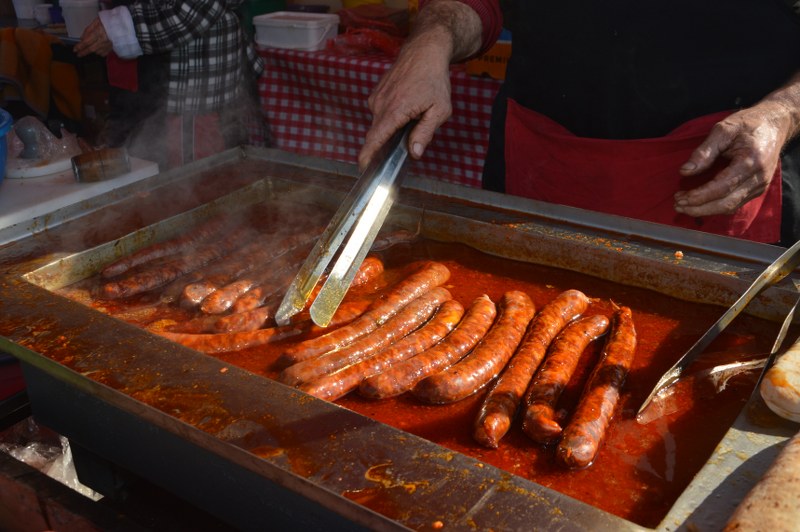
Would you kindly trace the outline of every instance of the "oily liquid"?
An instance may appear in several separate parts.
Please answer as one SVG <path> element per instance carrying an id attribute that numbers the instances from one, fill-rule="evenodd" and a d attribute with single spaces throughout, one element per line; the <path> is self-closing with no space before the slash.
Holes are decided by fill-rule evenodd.
<path id="1" fill-rule="evenodd" d="M 431 259 L 444 263 L 452 273 L 445 287 L 466 307 L 484 292 L 497 302 L 506 290 L 522 290 L 529 294 L 538 310 L 566 289 L 580 289 L 593 300 L 584 315 L 603 314 L 610 317 L 616 305 L 631 307 L 638 338 L 636 357 L 627 378 L 609 430 L 594 463 L 582 470 L 569 471 L 554 461 L 554 446 L 537 445 L 524 435 L 517 418 L 497 449 L 483 448 L 472 439 L 472 426 L 486 389 L 454 404 L 433 406 L 419 402 L 408 394 L 380 401 L 367 400 L 353 393 L 336 401 L 340 405 L 384 423 L 472 457 L 646 527 L 657 527 L 683 490 L 706 461 L 743 406 L 753 388 L 758 372 L 746 372 L 731 378 L 722 392 L 696 379 L 678 383 L 670 397 L 670 410 L 646 424 L 637 423 L 635 413 L 661 374 L 670 367 L 725 310 L 718 307 L 681 301 L 652 291 L 626 286 L 573 272 L 492 257 L 464 246 L 421 240 L 412 245 L 404 244 L 393 247 L 383 253 L 386 270 L 379 284 L 390 285 L 407 273 L 410 263 Z M 742 315 L 707 350 L 707 363 L 720 363 L 767 351 L 778 325 Z M 281 370 L 274 364 L 283 348 L 299 340 L 291 339 L 271 345 L 215 356 L 228 363 L 275 380 Z M 578 401 L 584 383 L 602 349 L 602 340 L 593 342 L 582 355 L 577 371 L 558 403 L 558 411 L 566 420 Z M 367 497 L 359 502 L 368 507 L 374 499 Z M 381 511 L 378 501 L 374 510 Z"/>

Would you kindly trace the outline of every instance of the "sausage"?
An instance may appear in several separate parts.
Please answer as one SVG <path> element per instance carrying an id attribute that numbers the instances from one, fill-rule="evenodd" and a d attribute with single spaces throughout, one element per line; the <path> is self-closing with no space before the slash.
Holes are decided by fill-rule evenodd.
<path id="1" fill-rule="evenodd" d="M 384 272 L 384 265 L 382 260 L 378 257 L 374 255 L 368 255 L 363 261 L 356 273 L 350 285 L 350 289 L 361 287 L 378 278 Z"/>
<path id="2" fill-rule="evenodd" d="M 251 232 L 242 230 L 228 238 L 224 239 L 219 245 L 209 245 L 189 254 L 167 260 L 158 265 L 154 265 L 146 270 L 130 275 L 118 281 L 110 281 L 103 285 L 103 296 L 114 299 L 130 296 L 160 287 L 200 267 L 218 259 L 230 253 L 242 244 Z"/>
<path id="3" fill-rule="evenodd" d="M 229 310 L 238 299 L 256 286 L 269 287 L 273 293 L 279 290 L 289 275 L 300 268 L 296 265 L 306 257 L 310 250 L 310 243 L 305 242 L 290 248 L 280 246 L 272 250 L 274 254 L 260 266 L 260 271 L 250 272 L 242 277 L 234 280 L 210 294 L 203 300 L 200 306 L 201 311 L 208 314 L 221 314 Z M 297 239 L 293 238 L 282 243 L 285 245 L 294 244 Z M 263 294 L 269 294 L 266 290 Z"/>
<path id="4" fill-rule="evenodd" d="M 197 271 L 193 271 L 176 279 L 164 286 L 159 295 L 159 300 L 162 304 L 169 305 L 179 301 L 181 294 L 185 286 L 198 281 L 202 279 L 202 275 Z"/>
<path id="5" fill-rule="evenodd" d="M 254 287 L 257 281 L 251 277 L 247 277 L 232 282 L 210 293 L 202 301 L 200 305 L 201 311 L 207 314 L 222 314 L 231 308 L 238 298 Z"/>
<path id="6" fill-rule="evenodd" d="M 474 423 L 473 436 L 477 442 L 487 447 L 496 448 L 499 442 L 509 429 L 524 394 L 534 373 L 544 357 L 548 347 L 559 332 L 570 322 L 582 314 L 589 306 L 589 297 L 577 290 L 567 290 L 545 305 L 533 319 L 523 340 L 496 383 L 486 396 Z"/>
<path id="7" fill-rule="evenodd" d="M 202 244 L 220 231 L 226 223 L 224 216 L 217 216 L 205 222 L 198 227 L 179 237 L 145 247 L 114 262 L 104 268 L 101 272 L 101 276 L 105 278 L 111 278 L 122 274 L 134 267 L 159 258 L 177 254 Z"/>
<path id="8" fill-rule="evenodd" d="M 233 313 L 239 313 L 248 311 L 257 308 L 265 303 L 270 294 L 268 292 L 264 287 L 259 286 L 253 288 L 238 298 L 234 303 L 231 309 Z"/>
<path id="9" fill-rule="evenodd" d="M 401 308 L 421 294 L 435 287 L 443 284 L 449 279 L 450 273 L 446 266 L 437 262 L 427 262 L 423 268 L 407 277 L 395 286 L 387 293 L 376 299 L 364 314 L 348 325 L 316 338 L 305 341 L 290 347 L 282 353 L 279 361 L 287 366 L 342 347 L 352 342 L 356 339 L 371 332 L 384 323 Z"/>
<path id="10" fill-rule="evenodd" d="M 360 361 L 368 357 L 379 350 L 396 342 L 420 326 L 430 318 L 440 305 L 453 297 L 446 288 L 437 287 L 413 300 L 396 314 L 373 332 L 363 336 L 352 344 L 344 348 L 327 353 L 319 357 L 305 360 L 286 368 L 281 374 L 279 380 L 287 385 L 296 386 Z"/>
<path id="11" fill-rule="evenodd" d="M 301 334 L 307 331 L 309 326 L 305 323 L 301 323 L 246 332 L 205 334 L 176 333 L 164 331 L 157 331 L 161 336 L 201 352 L 209 354 L 236 351 L 273 342 Z"/>
<path id="12" fill-rule="evenodd" d="M 724 527 L 722 532 L 749 531 L 794 531 L 800 521 L 800 498 L 800 431 L 788 440 L 768 469 L 738 505 Z"/>
<path id="13" fill-rule="evenodd" d="M 595 315 L 578 319 L 567 326 L 554 341 L 544 361 L 534 377 L 527 393 L 525 413 L 523 419 L 523 431 L 532 439 L 540 443 L 549 443 L 561 435 L 562 429 L 555 417 L 555 406 L 564 388 L 568 383 L 576 368 L 581 355 L 590 342 L 602 335 L 608 327 L 610 321 L 605 316 Z"/>
<path id="14" fill-rule="evenodd" d="M 207 279 L 202 279 L 185 285 L 181 291 L 180 300 L 180 306 L 187 309 L 191 309 L 201 304 L 203 300 L 219 288 L 217 284 Z"/>
<path id="15" fill-rule="evenodd" d="M 398 395 L 410 390 L 421 380 L 455 363 L 468 353 L 485 335 L 491 326 L 496 316 L 496 306 L 487 295 L 482 295 L 474 300 L 455 329 L 437 344 L 421 353 L 361 382 L 359 386 L 359 394 L 369 399 L 381 399 Z"/>
<path id="16" fill-rule="evenodd" d="M 501 372 L 517 348 L 535 312 L 534 306 L 529 296 L 522 291 L 511 291 L 504 294 L 500 304 L 500 310 L 497 319 L 480 343 L 466 356 L 456 364 L 419 382 L 413 389 L 414 396 L 426 402 L 437 404 L 451 403 L 468 397 L 484 387 Z"/>
<path id="17" fill-rule="evenodd" d="M 233 332 L 252 331 L 261 328 L 274 314 L 274 307 L 258 307 L 254 309 L 240 313 L 219 317 L 213 324 L 213 328 L 214 332 Z"/>
<path id="18" fill-rule="evenodd" d="M 416 331 L 375 355 L 331 374 L 323 376 L 311 382 L 302 385 L 298 388 L 321 399 L 333 401 L 355 390 L 363 380 L 381 372 L 398 362 L 411 358 L 436 344 L 452 331 L 464 315 L 464 307 L 457 301 L 452 299 L 443 303 L 431 320 Z"/>
<path id="19" fill-rule="evenodd" d="M 563 433 L 556 450 L 556 458 L 564 465 L 573 469 L 587 467 L 593 462 L 603 440 L 617 404 L 622 386 L 629 371 L 635 354 L 637 339 L 631 310 L 627 307 L 620 307 L 614 314 L 609 335 L 599 362 L 593 371 L 577 407 Z"/>
<path id="20" fill-rule="evenodd" d="M 300 245 L 307 243 L 311 237 L 305 235 L 288 237 L 275 241 L 272 237 L 268 239 L 260 238 L 243 246 L 235 252 L 235 256 L 229 258 L 225 261 L 215 263 L 208 267 L 201 270 L 201 277 L 196 281 L 185 286 L 181 296 L 181 306 L 190 309 L 198 306 L 213 293 L 252 271 L 257 265 L 267 263 L 275 258 L 284 254 L 299 241 Z M 227 296 L 235 301 L 236 296 Z"/>

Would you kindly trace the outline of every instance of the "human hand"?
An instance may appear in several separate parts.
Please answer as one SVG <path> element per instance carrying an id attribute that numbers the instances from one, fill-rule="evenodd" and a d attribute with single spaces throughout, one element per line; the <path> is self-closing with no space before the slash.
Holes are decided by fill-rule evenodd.
<path id="1" fill-rule="evenodd" d="M 707 138 L 692 154 L 689 159 L 679 170 L 683 176 L 692 176 L 708 170 L 719 157 L 729 160 L 727 165 L 708 182 L 692 190 L 676 192 L 675 197 L 675 211 L 695 217 L 733 213 L 746 203 L 764 193 L 771 181 L 779 160 L 781 150 L 791 131 L 791 121 L 782 107 L 770 102 L 763 102 L 750 108 L 742 110 L 730 115 L 715 125 Z"/>
<path id="2" fill-rule="evenodd" d="M 109 38 L 103 25 L 99 18 L 95 18 L 85 29 L 80 40 L 74 47 L 74 51 L 78 57 L 83 57 L 93 53 L 103 57 L 107 56 L 113 49 L 113 45 Z"/>
<path id="3" fill-rule="evenodd" d="M 414 119 L 419 118 L 419 123 L 409 132 L 409 153 L 412 158 L 419 159 L 432 139 L 437 128 L 452 115 L 449 69 L 449 55 L 440 47 L 426 47 L 420 44 L 403 50 L 394 65 L 382 78 L 368 100 L 369 107 L 373 114 L 373 120 L 358 158 L 359 168 L 363 171 L 382 145 L 388 141 L 395 132 Z"/>

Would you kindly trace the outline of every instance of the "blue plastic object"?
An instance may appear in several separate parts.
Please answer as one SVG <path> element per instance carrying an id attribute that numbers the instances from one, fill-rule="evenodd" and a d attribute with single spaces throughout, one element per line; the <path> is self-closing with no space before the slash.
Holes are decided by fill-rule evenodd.
<path id="1" fill-rule="evenodd" d="M 0 108 L 0 183 L 5 178 L 6 172 L 7 150 L 7 134 L 13 124 L 13 117 L 6 111 Z"/>

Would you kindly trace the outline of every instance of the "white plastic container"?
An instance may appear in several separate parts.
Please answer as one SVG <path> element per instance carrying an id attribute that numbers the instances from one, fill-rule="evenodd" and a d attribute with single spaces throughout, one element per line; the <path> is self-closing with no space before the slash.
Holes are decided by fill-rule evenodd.
<path id="1" fill-rule="evenodd" d="M 339 16 L 335 14 L 280 11 L 261 15 L 252 18 L 256 33 L 255 40 L 260 45 L 271 47 L 292 49 L 308 51 L 314 51 L 323 49 L 329 39 L 337 37 L 339 22 Z"/>
<path id="2" fill-rule="evenodd" d="M 99 4 L 98 0 L 60 0 L 59 4 L 62 9 L 62 14 L 64 18 L 68 35 L 70 38 L 80 38 L 85 28 L 97 17 L 99 10 Z"/>
<path id="3" fill-rule="evenodd" d="M 28 20 L 34 20 L 34 7 L 45 2 L 45 0 L 13 0 L 13 5 L 15 13 L 17 19 Z"/>

